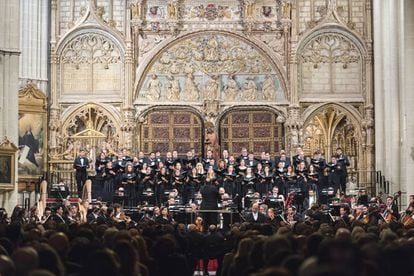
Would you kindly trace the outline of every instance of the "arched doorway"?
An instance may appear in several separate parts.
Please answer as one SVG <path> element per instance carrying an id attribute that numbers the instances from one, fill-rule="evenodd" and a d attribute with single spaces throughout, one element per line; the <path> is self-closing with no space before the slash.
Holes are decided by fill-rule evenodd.
<path id="1" fill-rule="evenodd" d="M 169 151 L 176 150 L 180 156 L 184 156 L 189 150 L 194 150 L 195 155 L 201 155 L 203 152 L 202 148 L 203 134 L 203 122 L 200 116 L 193 111 L 171 107 L 169 108 L 158 108 L 150 111 L 145 115 L 143 123 L 140 126 L 141 139 L 140 140 L 140 147 L 142 151 L 147 154 L 151 152 L 159 151 L 163 154 Z"/>
<path id="2" fill-rule="evenodd" d="M 236 109 L 228 112 L 220 119 L 220 144 L 223 149 L 227 149 L 230 154 L 237 156 L 243 147 L 247 148 L 249 152 L 251 152 L 258 156 L 263 152 L 268 152 L 272 155 L 274 155 L 282 149 L 284 145 L 283 132 L 283 124 L 278 122 L 277 121 L 277 114 L 268 110 Z"/>

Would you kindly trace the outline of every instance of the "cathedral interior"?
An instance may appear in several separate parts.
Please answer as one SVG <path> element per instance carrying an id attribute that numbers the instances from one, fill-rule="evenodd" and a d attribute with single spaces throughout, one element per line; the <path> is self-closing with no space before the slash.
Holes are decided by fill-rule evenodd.
<path id="1" fill-rule="evenodd" d="M 114 152 L 125 149 L 132 153 L 166 152 L 176 150 L 181 157 L 191 150 L 198 156 L 204 156 L 209 149 L 218 157 L 225 148 L 231 155 L 238 156 L 244 147 L 258 158 L 264 151 L 274 158 L 284 149 L 288 156 L 293 156 L 297 147 L 302 147 L 307 157 L 319 150 L 327 160 L 339 146 L 350 159 L 348 184 L 374 195 L 381 190 L 389 194 L 402 191 L 402 204 L 414 191 L 411 172 L 414 167 L 414 100 L 412 75 L 414 51 L 414 6 L 412 1 L 394 0 L 159 0 L 50 0 L 16 1 L 0 0 L 0 144 L 0 160 L 4 177 L 0 184 L 0 205 L 10 209 L 15 205 L 35 202 L 37 185 L 43 177 L 53 184 L 63 180 L 74 186 L 73 161 L 81 149 L 86 149 L 89 159 L 94 160 L 102 149 Z"/>

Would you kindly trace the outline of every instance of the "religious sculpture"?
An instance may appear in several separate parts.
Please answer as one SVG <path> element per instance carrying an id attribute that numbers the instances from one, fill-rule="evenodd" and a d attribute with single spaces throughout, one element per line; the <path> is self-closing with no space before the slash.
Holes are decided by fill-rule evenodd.
<path id="1" fill-rule="evenodd" d="M 161 84 L 157 76 L 153 74 L 150 81 L 148 83 L 148 97 L 153 100 L 157 100 L 160 98 L 161 92 Z"/>
<path id="2" fill-rule="evenodd" d="M 189 72 L 188 71 L 187 76 L 185 83 L 185 99 L 187 100 L 191 100 L 193 101 L 198 100 L 199 96 L 199 92 L 197 87 L 195 83 L 194 82 L 194 77 L 192 73 L 193 72 Z"/>
<path id="3" fill-rule="evenodd" d="M 168 88 L 168 93 L 167 98 L 172 101 L 178 101 L 180 97 L 180 85 L 179 81 L 175 77 L 171 75 L 169 78 L 170 80 Z"/>
<path id="4" fill-rule="evenodd" d="M 287 1 L 283 1 L 281 5 L 281 14 L 283 19 L 290 19 L 291 9 L 291 3 Z"/>
<path id="5" fill-rule="evenodd" d="M 207 61 L 218 61 L 219 59 L 219 52 L 218 47 L 219 45 L 217 39 L 213 36 L 207 43 L 205 48 L 204 51 L 204 60 Z"/>
<path id="6" fill-rule="evenodd" d="M 179 11 L 178 2 L 173 0 L 168 3 L 167 10 L 168 18 L 171 19 L 175 20 L 178 19 Z"/>
<path id="7" fill-rule="evenodd" d="M 228 79 L 225 89 L 225 99 L 230 100 L 228 101 L 233 101 L 235 100 L 238 93 L 239 88 L 236 80 L 234 75 L 231 75 Z"/>
<path id="8" fill-rule="evenodd" d="M 244 5 L 245 11 L 245 18 L 249 19 L 253 19 L 255 15 L 255 1 L 247 0 L 249 1 L 245 1 L 245 7 Z"/>
<path id="9" fill-rule="evenodd" d="M 255 99 L 256 89 L 256 84 L 253 77 L 248 77 L 245 82 L 243 88 L 243 100 L 248 101 L 253 100 Z"/>
<path id="10" fill-rule="evenodd" d="M 213 100 L 217 99 L 219 88 L 218 76 L 217 75 L 213 75 L 206 83 L 205 86 L 204 99 L 209 100 Z"/>
<path id="11" fill-rule="evenodd" d="M 274 82 L 272 77 L 269 73 L 265 78 L 262 85 L 262 95 L 265 100 L 271 100 L 275 97 L 274 96 L 276 90 Z"/>
<path id="12" fill-rule="evenodd" d="M 130 7 L 131 11 L 132 18 L 140 18 L 142 13 L 141 8 L 141 3 L 139 2 L 134 2 L 136 3 L 131 3 Z"/>

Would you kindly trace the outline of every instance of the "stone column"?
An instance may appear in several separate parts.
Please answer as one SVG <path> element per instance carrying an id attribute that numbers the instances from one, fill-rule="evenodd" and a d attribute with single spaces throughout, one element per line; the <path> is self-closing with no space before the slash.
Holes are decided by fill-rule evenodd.
<path id="1" fill-rule="evenodd" d="M 48 73 L 48 41 L 49 37 L 48 33 L 49 11 L 49 0 L 32 0 L 30 1 L 20 1 L 21 4 L 20 9 L 20 33 L 21 37 L 20 42 L 21 53 L 20 58 L 20 66 L 19 71 L 20 85 L 24 85 L 29 78 L 39 87 L 39 89 L 45 92 L 47 91 Z"/>
<path id="2" fill-rule="evenodd" d="M 402 50 L 402 55 L 400 55 L 400 59 L 402 67 L 400 82 L 402 95 L 400 103 L 402 108 L 401 117 L 402 115 L 401 144 L 400 150 L 401 156 L 401 168 L 402 172 L 401 177 L 401 189 L 407 191 L 407 195 L 414 195 L 414 186 L 412 182 L 413 178 L 414 160 L 414 88 L 414 80 L 413 76 L 414 68 L 414 1 L 406 0 L 400 8 L 403 14 L 402 18 L 403 22 L 401 22 L 403 30 L 403 34 L 400 39 Z"/>
<path id="3" fill-rule="evenodd" d="M 387 179 L 391 181 L 391 193 L 400 190 L 409 194 L 414 194 L 414 189 L 412 182 L 412 170 L 414 166 L 414 129 L 413 116 L 414 96 L 411 90 L 414 88 L 412 75 L 413 69 L 414 27 L 413 29 L 414 14 L 412 1 L 394 0 L 373 0 L 374 20 L 374 44 L 375 62 L 374 66 L 375 110 L 376 121 L 375 125 L 376 131 L 376 169 L 382 171 Z"/>
<path id="4" fill-rule="evenodd" d="M 19 1 L 14 1 L 0 0 L 0 139 L 1 143 L 5 137 L 16 145 L 18 145 L 18 85 L 19 63 L 20 48 L 19 47 L 19 28 L 20 24 L 19 19 Z M 5 208 L 10 213 L 17 203 L 17 181 L 14 189 L 4 192 L 0 191 L 0 206 Z M 17 169 L 15 171 L 15 179 L 17 180 Z M 17 160 L 14 167 L 17 168 Z"/>

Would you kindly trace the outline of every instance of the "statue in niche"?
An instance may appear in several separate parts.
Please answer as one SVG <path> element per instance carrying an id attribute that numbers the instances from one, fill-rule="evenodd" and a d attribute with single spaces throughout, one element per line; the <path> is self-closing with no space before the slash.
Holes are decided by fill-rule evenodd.
<path id="1" fill-rule="evenodd" d="M 281 5 L 281 10 L 282 18 L 285 19 L 290 19 L 291 9 L 291 3 L 287 1 L 283 1 Z"/>
<path id="2" fill-rule="evenodd" d="M 297 146 L 299 143 L 298 131 L 297 130 L 294 126 L 291 131 L 291 142 L 292 146 Z"/>
<path id="3" fill-rule="evenodd" d="M 255 1 L 249 0 L 247 1 L 245 1 L 245 18 L 249 19 L 253 19 L 255 15 Z"/>
<path id="4" fill-rule="evenodd" d="M 161 92 L 161 84 L 158 78 L 154 73 L 151 77 L 151 79 L 148 83 L 148 98 L 153 100 L 157 100 L 160 98 Z"/>
<path id="5" fill-rule="evenodd" d="M 219 48 L 218 50 L 219 45 L 218 42 L 214 36 L 207 42 L 205 49 L 204 47 L 204 60 L 207 61 L 218 61 L 219 59 Z"/>
<path id="6" fill-rule="evenodd" d="M 178 2 L 173 0 L 168 3 L 167 10 L 168 18 L 171 19 L 175 20 L 178 19 L 179 11 Z"/>
<path id="7" fill-rule="evenodd" d="M 243 87 L 243 100 L 248 101 L 253 100 L 255 99 L 256 89 L 256 84 L 254 80 L 254 77 L 247 77 Z"/>
<path id="8" fill-rule="evenodd" d="M 205 86 L 204 99 L 209 100 L 213 100 L 217 99 L 219 88 L 219 84 L 218 77 L 217 75 L 213 75 L 206 83 Z"/>
<path id="9" fill-rule="evenodd" d="M 168 94 L 167 96 L 168 100 L 174 101 L 178 101 L 180 97 L 180 85 L 178 79 L 177 80 L 174 76 L 170 75 L 169 78 L 170 80 L 168 88 Z"/>
<path id="10" fill-rule="evenodd" d="M 132 18 L 140 18 L 142 13 L 141 7 L 141 3 L 139 2 L 135 2 L 137 3 L 131 3 L 130 7 L 132 16 Z"/>
<path id="11" fill-rule="evenodd" d="M 274 99 L 274 94 L 276 90 L 276 88 L 272 77 L 269 73 L 265 78 L 262 85 L 262 95 L 265 100 L 270 100 Z"/>
<path id="12" fill-rule="evenodd" d="M 187 100 L 191 100 L 193 101 L 198 100 L 199 96 L 199 92 L 197 86 L 194 81 L 194 77 L 191 71 L 187 73 L 187 77 L 185 83 L 185 99 Z"/>
<path id="13" fill-rule="evenodd" d="M 233 101 L 235 100 L 238 93 L 239 88 L 236 80 L 234 75 L 231 75 L 228 79 L 227 83 L 225 87 L 225 99 L 230 100 L 228 101 Z"/>

